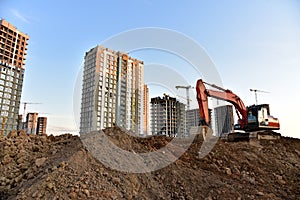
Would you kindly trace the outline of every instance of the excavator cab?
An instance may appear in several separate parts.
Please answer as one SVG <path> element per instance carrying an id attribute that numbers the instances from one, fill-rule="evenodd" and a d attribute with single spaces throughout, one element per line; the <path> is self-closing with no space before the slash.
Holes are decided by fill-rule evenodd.
<path id="1" fill-rule="evenodd" d="M 236 124 L 234 127 L 235 130 L 255 131 L 262 130 L 279 130 L 280 128 L 278 119 L 273 117 L 270 115 L 270 111 L 269 104 L 259 104 L 261 105 L 256 105 L 248 106 L 247 109 L 247 118 L 248 122 L 243 129 L 240 124 Z"/>
<path id="2" fill-rule="evenodd" d="M 254 105 L 247 107 L 248 113 L 248 127 L 246 127 L 250 130 L 256 129 L 259 130 L 268 130 L 270 129 L 275 130 L 279 130 L 280 126 L 279 125 L 279 121 L 278 119 L 271 116 L 270 113 L 270 109 L 269 104 L 262 104 L 260 105 Z M 249 120 L 250 115 L 249 117 L 250 112 L 256 117 L 256 122 L 254 123 L 253 121 Z"/>

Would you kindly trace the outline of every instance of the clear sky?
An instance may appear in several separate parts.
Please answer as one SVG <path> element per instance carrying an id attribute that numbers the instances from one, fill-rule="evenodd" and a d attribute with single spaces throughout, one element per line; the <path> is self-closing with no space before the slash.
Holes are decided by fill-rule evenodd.
<path id="1" fill-rule="evenodd" d="M 27 55 L 25 77 L 22 96 L 22 101 L 43 103 L 36 105 L 28 105 L 27 111 L 38 111 L 49 118 L 48 133 L 77 132 L 73 114 L 73 96 L 74 86 L 83 61 L 85 52 L 113 35 L 135 28 L 152 27 L 166 28 L 180 32 L 193 39 L 204 48 L 215 64 L 222 78 L 223 86 L 230 89 L 239 95 L 247 105 L 255 103 L 254 94 L 249 91 L 250 87 L 270 92 L 259 94 L 259 103 L 269 103 L 271 107 L 271 113 L 280 119 L 282 135 L 300 138 L 300 134 L 298 126 L 300 96 L 299 92 L 300 80 L 300 2 L 296 0 L 232 0 L 220 1 L 212 0 L 206 1 L 196 0 L 192 1 L 152 0 L 107 1 L 57 0 L 46 1 L 34 0 L 1 0 L 0 5 L 1 17 L 13 24 L 21 31 L 27 33 L 30 37 Z M 176 65 L 172 56 L 159 52 L 149 51 L 132 53 L 134 56 L 148 63 L 159 63 L 170 66 Z M 193 86 L 196 80 L 192 75 L 189 82 Z"/>

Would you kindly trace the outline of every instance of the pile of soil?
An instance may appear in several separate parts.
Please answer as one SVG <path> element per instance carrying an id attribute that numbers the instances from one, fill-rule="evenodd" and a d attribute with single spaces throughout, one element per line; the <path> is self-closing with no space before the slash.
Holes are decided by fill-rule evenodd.
<path id="1" fill-rule="evenodd" d="M 0 199 L 300 199 L 300 140 L 296 139 L 283 137 L 279 140 L 252 140 L 248 142 L 237 142 L 233 143 L 219 140 L 210 153 L 204 158 L 199 158 L 199 151 L 203 140 L 201 136 L 197 135 L 188 150 L 177 160 L 166 167 L 152 172 L 140 173 L 121 172 L 110 168 L 98 161 L 83 144 L 79 137 L 68 134 L 57 136 L 46 136 L 28 135 L 21 131 L 10 133 L 7 137 L 0 139 Z M 113 143 L 124 150 L 137 153 L 154 152 L 166 146 L 173 138 L 161 136 L 156 136 L 145 138 L 132 137 L 118 128 L 110 128 L 103 131 Z"/>

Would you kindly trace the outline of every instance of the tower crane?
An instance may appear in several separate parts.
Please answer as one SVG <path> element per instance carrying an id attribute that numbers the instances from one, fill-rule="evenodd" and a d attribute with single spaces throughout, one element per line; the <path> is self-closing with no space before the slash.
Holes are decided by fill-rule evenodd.
<path id="1" fill-rule="evenodd" d="M 269 93 L 269 92 L 256 89 L 250 89 L 250 91 L 255 93 L 255 97 L 256 105 L 258 105 L 257 91 L 258 92 L 265 93 Z"/>
<path id="2" fill-rule="evenodd" d="M 186 93 L 187 105 L 187 110 L 190 110 L 190 103 L 191 99 L 190 101 L 189 91 L 190 89 L 194 89 L 195 88 L 190 85 L 187 86 L 175 86 L 176 89 L 186 89 Z"/>

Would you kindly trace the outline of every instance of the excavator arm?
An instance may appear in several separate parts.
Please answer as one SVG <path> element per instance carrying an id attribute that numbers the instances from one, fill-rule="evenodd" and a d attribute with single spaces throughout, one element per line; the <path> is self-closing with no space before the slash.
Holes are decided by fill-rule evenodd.
<path id="1" fill-rule="evenodd" d="M 205 122 L 208 126 L 210 123 L 209 113 L 208 106 L 208 97 L 211 97 L 229 102 L 234 105 L 237 115 L 239 119 L 239 125 L 240 123 L 242 129 L 248 124 L 247 109 L 242 100 L 235 94 L 232 91 L 224 89 L 220 87 L 213 84 L 210 84 L 206 83 L 200 79 L 198 79 L 196 87 L 198 104 L 199 106 L 200 117 L 205 120 Z M 215 88 L 219 90 L 215 90 L 207 89 L 205 85 L 205 84 L 209 85 Z"/>

